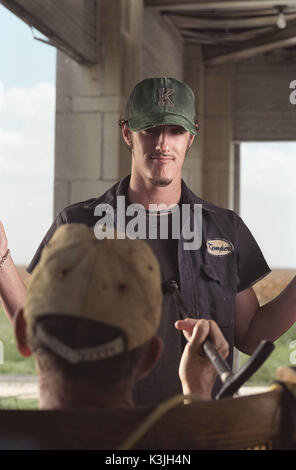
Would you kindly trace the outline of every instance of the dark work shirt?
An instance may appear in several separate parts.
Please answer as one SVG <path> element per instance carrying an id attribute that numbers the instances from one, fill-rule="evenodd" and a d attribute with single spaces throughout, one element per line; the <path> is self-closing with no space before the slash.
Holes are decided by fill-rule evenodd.
<path id="1" fill-rule="evenodd" d="M 134 398 L 135 404 L 146 404 L 148 395 L 150 398 L 150 404 L 157 403 L 166 399 L 168 394 L 175 395 L 182 393 L 181 381 L 178 378 L 178 368 L 185 342 L 182 332 L 178 331 L 174 326 L 175 322 L 182 318 L 175 300 L 171 293 L 163 292 L 163 299 L 162 316 L 157 335 L 162 338 L 163 344 L 163 352 L 157 364 L 150 374 L 136 384 L 134 390 Z M 152 249 L 159 262 L 163 282 L 174 280 L 179 284 L 178 251 L 178 239 L 173 239 L 172 228 L 172 218 L 174 211 L 180 208 L 177 206 L 169 211 L 150 212 L 146 211 L 143 214 L 146 220 L 146 232 L 149 236 L 149 224 L 157 238 L 148 238 L 145 240 Z M 167 233 L 162 234 L 167 238 L 161 238 L 160 224 L 168 227 Z"/>

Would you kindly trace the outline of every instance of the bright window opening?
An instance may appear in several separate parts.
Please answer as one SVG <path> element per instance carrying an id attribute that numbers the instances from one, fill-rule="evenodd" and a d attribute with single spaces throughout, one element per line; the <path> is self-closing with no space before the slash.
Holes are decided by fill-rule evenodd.
<path id="1" fill-rule="evenodd" d="M 277 296 L 286 286 L 296 273 L 296 245 L 295 241 L 296 229 L 296 142 L 263 142 L 261 143 L 241 143 L 240 148 L 240 184 L 239 209 L 240 215 L 248 226 L 258 243 L 272 271 L 269 275 L 254 286 L 255 291 L 261 305 L 265 304 Z M 295 365 L 292 360 L 295 349 L 296 324 L 274 343 L 276 347 L 269 358 L 250 380 L 246 385 L 260 385 L 269 386 L 275 378 L 277 368 L 282 365 L 290 366 Z M 249 356 L 240 355 L 241 366 Z"/>

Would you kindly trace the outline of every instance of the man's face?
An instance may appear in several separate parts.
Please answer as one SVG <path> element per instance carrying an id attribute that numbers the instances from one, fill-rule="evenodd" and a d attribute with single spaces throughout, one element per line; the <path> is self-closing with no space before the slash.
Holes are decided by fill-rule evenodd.
<path id="1" fill-rule="evenodd" d="M 128 145 L 132 146 L 132 172 L 136 173 L 141 177 L 149 181 L 156 186 L 167 186 L 176 178 L 181 178 L 182 167 L 186 154 L 194 139 L 194 136 L 180 126 L 174 125 L 161 125 L 141 131 L 132 132 L 127 128 L 123 130 L 123 135 Z"/>

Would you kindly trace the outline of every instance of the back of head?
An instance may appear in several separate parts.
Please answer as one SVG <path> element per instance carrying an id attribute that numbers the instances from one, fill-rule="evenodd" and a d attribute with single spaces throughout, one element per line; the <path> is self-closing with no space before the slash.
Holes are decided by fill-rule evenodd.
<path id="1" fill-rule="evenodd" d="M 162 300 L 160 271 L 157 261 L 148 245 L 139 240 L 119 239 L 96 240 L 92 229 L 80 224 L 67 224 L 58 228 L 50 242 L 44 249 L 39 263 L 33 273 L 27 294 L 24 311 L 27 328 L 28 341 L 37 359 L 39 366 L 45 373 L 59 376 L 66 380 L 87 380 L 107 387 L 128 377 L 141 354 L 142 347 L 156 334 L 160 319 Z"/>

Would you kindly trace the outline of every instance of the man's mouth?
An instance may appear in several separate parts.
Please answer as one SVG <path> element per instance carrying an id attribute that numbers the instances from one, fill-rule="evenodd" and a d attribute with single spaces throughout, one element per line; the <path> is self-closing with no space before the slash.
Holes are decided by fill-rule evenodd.
<path id="1" fill-rule="evenodd" d="M 173 159 L 175 158 L 170 155 L 166 155 L 160 154 L 162 155 L 151 155 L 150 158 L 154 160 L 162 161 L 166 161 L 175 160 Z"/>

